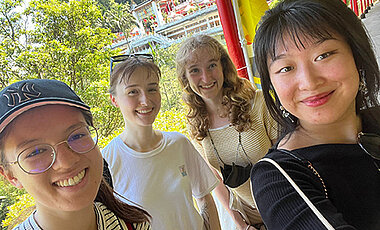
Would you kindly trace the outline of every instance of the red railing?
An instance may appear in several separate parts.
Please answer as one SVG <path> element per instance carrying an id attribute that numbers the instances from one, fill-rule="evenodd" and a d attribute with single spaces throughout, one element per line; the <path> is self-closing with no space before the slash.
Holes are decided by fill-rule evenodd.
<path id="1" fill-rule="evenodd" d="M 358 17 L 365 18 L 365 14 L 367 13 L 370 8 L 371 5 L 373 5 L 374 0 L 342 0 L 344 3 L 349 4 L 351 8 L 355 13 Z"/>

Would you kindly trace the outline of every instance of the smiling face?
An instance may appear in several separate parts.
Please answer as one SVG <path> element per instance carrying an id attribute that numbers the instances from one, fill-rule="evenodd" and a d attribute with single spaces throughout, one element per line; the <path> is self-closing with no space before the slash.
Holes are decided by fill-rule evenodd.
<path id="1" fill-rule="evenodd" d="M 278 44 L 276 51 L 276 55 L 273 60 L 268 57 L 268 68 L 271 82 L 279 98 L 281 103 L 290 113 L 299 118 L 301 125 L 306 124 L 331 124 L 341 120 L 348 116 L 355 114 L 355 98 L 358 92 L 359 78 L 352 52 L 349 46 L 341 36 L 335 34 L 332 39 L 327 39 L 323 41 L 312 41 L 303 39 L 304 48 L 298 43 L 299 49 L 289 37 L 284 37 L 284 45 Z"/>
<path id="2" fill-rule="evenodd" d="M 116 89 L 116 95 L 110 95 L 112 103 L 121 110 L 125 123 L 130 125 L 147 126 L 152 126 L 153 123 L 161 107 L 161 96 L 159 88 L 159 77 L 153 72 L 149 73 L 146 68 L 137 68 L 131 75 L 127 81 L 123 81 L 117 84 Z"/>
<path id="3" fill-rule="evenodd" d="M 198 48 L 191 56 L 186 64 L 186 70 L 185 74 L 190 86 L 193 91 L 203 99 L 206 103 L 211 102 L 221 102 L 223 92 L 222 92 L 224 77 L 223 72 L 223 68 L 220 59 L 213 56 L 209 49 L 205 48 Z"/>
<path id="4" fill-rule="evenodd" d="M 92 206 L 97 193 L 102 176 L 102 156 L 97 146 L 87 153 L 81 154 L 74 152 L 68 147 L 66 143 L 62 144 L 55 146 L 56 154 L 56 158 L 55 162 L 50 169 L 42 173 L 33 175 L 27 174 L 16 164 L 8 166 L 7 170 L 2 170 L 2 174 L 14 185 L 19 188 L 24 187 L 30 195 L 34 197 L 38 211 L 44 210 L 53 213 L 61 211 L 78 211 Z M 26 149 L 30 148 L 39 144 L 48 144 L 52 146 L 62 141 L 66 140 L 71 133 L 79 128 L 87 125 L 83 114 L 77 109 L 69 106 L 59 105 L 48 105 L 33 109 L 22 114 L 11 123 L 8 133 L 4 138 L 4 145 L 5 161 L 10 162 L 15 161 L 19 153 Z"/>

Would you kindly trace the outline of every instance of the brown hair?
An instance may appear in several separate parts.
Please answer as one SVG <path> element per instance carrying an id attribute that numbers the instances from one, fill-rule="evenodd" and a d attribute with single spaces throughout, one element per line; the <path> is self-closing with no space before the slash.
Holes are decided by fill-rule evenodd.
<path id="1" fill-rule="evenodd" d="M 255 91 L 252 85 L 248 80 L 238 77 L 236 69 L 226 50 L 224 48 L 217 40 L 207 35 L 199 35 L 189 38 L 183 42 L 177 53 L 176 59 L 177 67 L 177 76 L 184 91 L 183 94 L 183 100 L 188 107 L 187 119 L 190 127 L 190 133 L 191 137 L 199 141 L 203 140 L 207 135 L 207 131 L 210 125 L 208 116 L 203 99 L 192 90 L 186 75 L 186 66 L 193 54 L 200 49 L 207 49 L 216 59 L 220 59 L 221 64 L 223 68 L 224 79 L 223 86 L 223 94 L 222 105 L 225 106 L 229 120 L 239 132 L 244 131 L 250 128 L 252 121 L 249 114 L 251 109 L 251 101 L 254 97 Z"/>
<path id="2" fill-rule="evenodd" d="M 127 204 L 123 202 L 115 196 L 115 192 L 108 184 L 103 177 L 95 200 L 102 203 L 117 216 L 122 219 L 127 223 L 138 223 L 149 222 L 151 217 L 148 212 L 138 207 Z"/>
<path id="3" fill-rule="evenodd" d="M 155 74 L 160 80 L 161 76 L 161 72 L 159 68 L 153 61 L 144 59 L 140 59 L 139 57 L 135 57 L 133 56 L 126 59 L 126 60 L 121 63 L 116 65 L 114 69 L 112 71 L 110 78 L 110 86 L 109 93 L 112 95 L 116 95 L 116 87 L 119 83 L 128 81 L 130 77 L 136 69 L 141 68 L 146 69 L 148 73 L 149 78 L 151 73 Z"/>

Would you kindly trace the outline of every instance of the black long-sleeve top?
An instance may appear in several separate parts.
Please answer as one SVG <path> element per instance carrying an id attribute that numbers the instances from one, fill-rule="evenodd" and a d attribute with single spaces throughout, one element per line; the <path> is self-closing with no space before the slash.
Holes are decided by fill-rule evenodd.
<path id="1" fill-rule="evenodd" d="M 373 159 L 362 150 L 358 144 L 324 144 L 297 149 L 289 152 L 298 157 L 311 162 L 314 168 L 318 171 L 326 186 L 328 198 L 327 198 L 321 181 L 304 162 L 297 159 L 289 154 L 275 148 L 271 149 L 266 156 L 276 161 L 290 176 L 322 214 L 332 225 L 336 229 L 380 230 L 380 172 L 374 163 Z M 320 221 L 286 179 L 273 165 L 267 162 L 259 162 L 252 168 L 251 177 L 253 193 L 259 210 L 266 225 L 269 230 L 287 229 L 291 230 L 304 229 L 326 229 Z"/>

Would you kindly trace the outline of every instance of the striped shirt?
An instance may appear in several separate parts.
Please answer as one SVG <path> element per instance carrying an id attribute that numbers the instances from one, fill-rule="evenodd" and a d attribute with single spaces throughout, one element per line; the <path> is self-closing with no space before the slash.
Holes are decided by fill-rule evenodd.
<path id="1" fill-rule="evenodd" d="M 151 230 L 150 224 L 146 222 L 147 223 L 134 223 L 132 224 L 126 223 L 118 217 L 103 204 L 99 202 L 94 202 L 94 208 L 96 215 L 98 230 Z M 27 220 L 22 223 L 14 228 L 14 230 L 43 230 L 36 222 L 34 218 L 34 213 L 37 211 L 35 210 L 32 215 L 29 216 Z"/>

